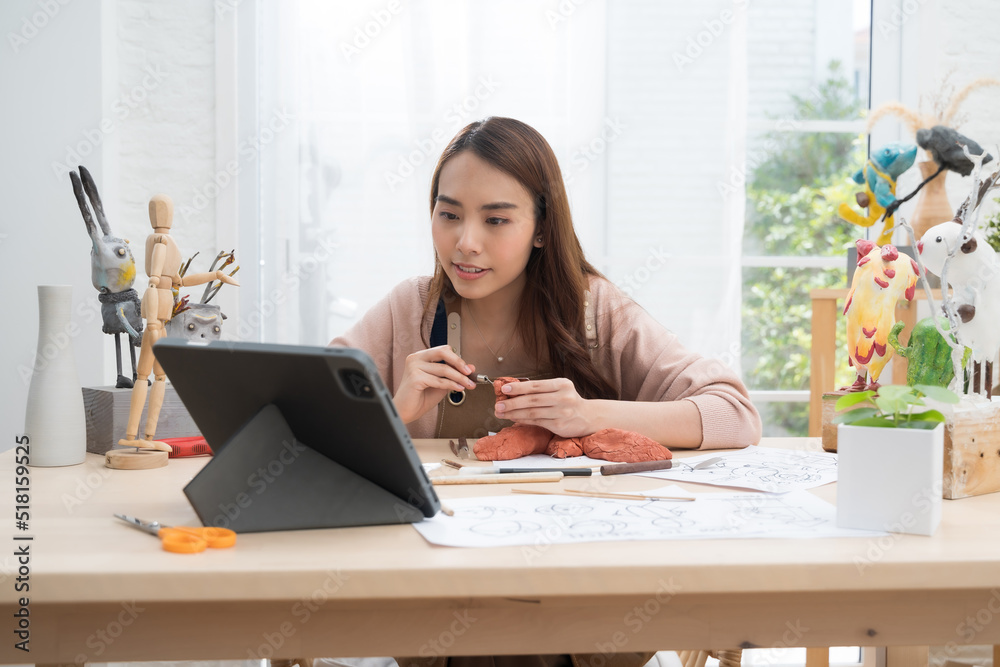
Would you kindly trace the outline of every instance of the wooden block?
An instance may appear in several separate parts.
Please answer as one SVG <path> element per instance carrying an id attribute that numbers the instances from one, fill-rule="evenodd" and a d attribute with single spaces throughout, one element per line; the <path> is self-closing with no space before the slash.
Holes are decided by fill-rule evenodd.
<path id="1" fill-rule="evenodd" d="M 822 447 L 825 451 L 832 452 L 837 452 L 837 425 L 832 421 L 836 413 L 835 408 L 836 401 L 849 392 L 841 390 L 834 391 L 822 394 L 822 424 L 821 429 Z M 866 406 L 860 404 L 849 408 L 842 412 L 846 412 Z"/>
<path id="2" fill-rule="evenodd" d="M 87 451 L 103 455 L 114 447 L 118 440 L 125 437 L 129 413 L 132 390 L 115 388 L 116 387 L 84 387 L 83 392 L 87 431 Z M 155 434 L 157 439 L 181 437 L 199 436 L 200 432 L 172 387 L 168 383 Z M 139 437 L 144 436 L 148 399 L 144 408 L 139 430 Z"/>
<path id="3" fill-rule="evenodd" d="M 835 412 L 834 405 L 841 395 L 834 393 L 824 393 L 822 396 L 822 426 L 821 433 L 823 450 L 830 452 L 837 452 L 837 425 L 832 423 Z"/>
<path id="4" fill-rule="evenodd" d="M 945 432 L 943 498 L 956 499 L 1000 491 L 1000 403 L 992 403 L 972 410 L 957 410 L 947 423 Z"/>

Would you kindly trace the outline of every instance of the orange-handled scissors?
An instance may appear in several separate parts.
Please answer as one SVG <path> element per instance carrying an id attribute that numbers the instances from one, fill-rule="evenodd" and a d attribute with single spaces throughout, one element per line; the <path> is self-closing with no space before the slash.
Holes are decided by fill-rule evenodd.
<path id="1" fill-rule="evenodd" d="M 230 548 L 236 543 L 236 533 L 229 529 L 213 527 L 189 527 L 185 526 L 177 527 L 165 526 L 155 521 L 146 521 L 130 516 L 119 514 L 114 514 L 117 518 L 121 519 L 136 528 L 157 536 L 161 539 L 163 549 L 170 552 L 179 553 L 198 553 L 210 548 Z"/>

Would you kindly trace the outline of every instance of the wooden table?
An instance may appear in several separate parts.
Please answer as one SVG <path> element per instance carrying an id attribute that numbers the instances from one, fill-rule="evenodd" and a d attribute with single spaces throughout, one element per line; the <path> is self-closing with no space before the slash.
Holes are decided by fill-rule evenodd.
<path id="1" fill-rule="evenodd" d="M 842 315 L 842 303 L 849 289 L 821 288 L 810 290 L 812 311 L 811 324 L 809 437 L 821 436 L 822 422 L 822 394 L 835 390 L 836 352 L 836 334 L 839 319 Z M 917 301 L 926 300 L 926 292 L 918 286 L 914 301 L 901 300 L 897 305 L 895 311 L 896 320 L 904 322 L 904 328 L 900 335 L 900 342 L 905 345 L 917 319 Z M 906 384 L 907 360 L 894 354 L 891 363 L 892 370 L 891 384 Z M 939 304 L 942 298 L 939 288 L 933 291 L 933 297 Z"/>
<path id="2" fill-rule="evenodd" d="M 182 525 L 196 520 L 180 489 L 205 460 L 172 460 L 167 468 L 147 471 L 110 471 L 92 454 L 82 466 L 32 470 L 29 531 L 14 531 L 13 451 L 0 454 L 0 469 L 8 487 L 2 590 L 2 663 L 50 663 L 317 656 L 456 654 L 744 647 L 860 645 L 1000 644 L 1000 494 L 946 502 L 941 527 L 933 538 L 903 535 L 851 539 L 654 541 L 469 549 L 433 547 L 408 525 L 240 535 L 236 548 L 182 556 L 161 551 L 159 541 L 112 518 L 114 511 Z M 30 597 L 30 655 L 14 649 L 18 597 Z M 29 544 L 30 592 L 15 592 L 18 563 L 13 551 Z M 498 493 L 497 487 L 439 487 L 442 499 Z M 663 484 L 660 480 L 630 476 L 612 481 L 618 489 L 647 489 Z M 766 439 L 763 444 L 819 450 L 819 439 Z M 424 460 L 437 460 L 448 451 L 442 441 L 418 441 Z M 833 502 L 834 487 L 816 488 L 815 494 Z"/>

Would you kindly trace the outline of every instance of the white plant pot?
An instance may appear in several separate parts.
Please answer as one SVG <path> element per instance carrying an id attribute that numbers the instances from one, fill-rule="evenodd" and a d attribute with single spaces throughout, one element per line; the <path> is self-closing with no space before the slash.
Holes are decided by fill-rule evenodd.
<path id="1" fill-rule="evenodd" d="M 942 498 L 944 425 L 940 424 L 933 430 L 870 427 L 838 425 L 837 527 L 932 535 L 940 523 Z"/>

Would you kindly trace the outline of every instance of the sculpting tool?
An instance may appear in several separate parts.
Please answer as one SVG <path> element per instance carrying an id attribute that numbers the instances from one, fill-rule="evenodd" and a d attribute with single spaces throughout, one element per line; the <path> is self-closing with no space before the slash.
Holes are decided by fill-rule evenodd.
<path id="1" fill-rule="evenodd" d="M 430 478 L 434 485 L 453 485 L 476 484 L 531 482 L 560 482 L 564 475 L 560 472 L 546 472 L 540 473 L 498 474 L 468 475 L 455 475 Z"/>
<path id="2" fill-rule="evenodd" d="M 555 472 L 559 472 L 566 476 L 591 476 L 595 470 L 591 468 L 533 468 L 529 467 L 525 468 L 502 468 L 483 466 L 462 466 L 459 472 L 463 475 L 504 474 L 550 473 Z"/>
<path id="3" fill-rule="evenodd" d="M 516 489 L 511 489 L 512 493 L 543 495 L 559 495 L 577 497 L 591 497 L 605 499 L 644 500 L 694 501 L 697 498 L 691 497 L 658 496 L 644 495 L 639 495 L 584 491 L 569 489 L 561 491 L 550 491 L 527 489 Z"/>
<path id="4" fill-rule="evenodd" d="M 724 457 L 718 456 L 719 457 L 714 457 L 701 462 L 693 466 L 689 466 L 692 471 L 704 469 L 724 460 Z"/>
<path id="5" fill-rule="evenodd" d="M 672 466 L 672 460 L 668 459 L 666 460 L 650 461 L 631 463 L 625 463 L 610 465 L 604 465 L 600 467 L 600 472 L 602 476 L 631 473 L 670 469 Z"/>

